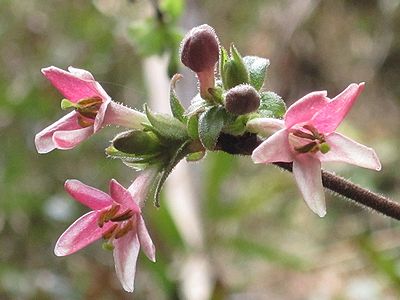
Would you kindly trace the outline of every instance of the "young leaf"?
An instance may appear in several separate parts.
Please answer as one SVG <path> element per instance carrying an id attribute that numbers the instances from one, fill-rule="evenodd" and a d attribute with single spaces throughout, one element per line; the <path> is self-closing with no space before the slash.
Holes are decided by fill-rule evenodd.
<path id="1" fill-rule="evenodd" d="M 256 90 L 260 90 L 264 82 L 266 74 L 267 69 L 270 63 L 268 59 L 263 58 L 255 56 L 247 56 L 243 58 L 243 60 L 249 72 L 250 82 L 250 83 Z"/>
<path id="2" fill-rule="evenodd" d="M 188 117 L 184 116 L 185 110 L 181 103 L 176 94 L 175 89 L 176 82 L 182 78 L 182 74 L 175 74 L 171 80 L 170 89 L 170 108 L 172 113 L 174 117 L 183 123 L 187 123 L 187 118 Z"/>
<path id="3" fill-rule="evenodd" d="M 186 126 L 176 119 L 168 115 L 162 114 L 154 113 L 145 105 L 145 111 L 148 119 L 151 124 L 156 132 L 163 137 L 168 139 L 177 140 L 184 140 L 188 138 Z"/>
<path id="4" fill-rule="evenodd" d="M 282 118 L 284 115 L 286 111 L 286 107 L 285 103 L 280 96 L 273 92 L 261 92 L 260 95 L 260 103 L 259 112 L 261 116 L 261 117 L 278 118 Z"/>
<path id="5" fill-rule="evenodd" d="M 199 124 L 198 128 L 200 141 L 206 149 L 210 150 L 214 150 L 216 143 L 221 131 L 224 126 L 227 114 L 224 108 L 220 106 L 215 106 L 210 108 L 200 115 L 199 120 Z"/>

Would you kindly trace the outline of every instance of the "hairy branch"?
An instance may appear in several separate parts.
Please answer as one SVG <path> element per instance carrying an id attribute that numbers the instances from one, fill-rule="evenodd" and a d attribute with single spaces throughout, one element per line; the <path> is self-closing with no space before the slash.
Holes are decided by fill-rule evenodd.
<path id="1" fill-rule="evenodd" d="M 394 219 L 400 220 L 400 204 L 381 195 L 372 192 L 355 184 L 350 181 L 325 170 L 321 170 L 323 186 L 328 189 L 346 198 L 354 201 L 358 204 L 365 206 Z M 247 155 L 251 155 L 252 152 L 262 141 L 254 134 L 247 133 L 241 136 L 234 136 L 226 134 L 221 134 L 220 136 L 215 150 L 223 151 L 232 154 Z M 275 165 L 285 170 L 292 172 L 292 163 L 276 162 Z"/>

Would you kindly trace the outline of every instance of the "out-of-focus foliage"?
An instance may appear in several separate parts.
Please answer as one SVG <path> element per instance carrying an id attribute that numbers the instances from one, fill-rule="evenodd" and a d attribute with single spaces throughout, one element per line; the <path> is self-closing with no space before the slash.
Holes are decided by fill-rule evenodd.
<path id="1" fill-rule="evenodd" d="M 106 252 L 97 244 L 66 258 L 56 258 L 53 253 L 54 243 L 63 230 L 85 210 L 66 195 L 62 188 L 65 178 L 75 178 L 106 191 L 109 178 L 116 178 L 127 187 L 135 175 L 117 160 L 105 159 L 104 151 L 116 130 L 109 127 L 73 151 L 54 151 L 46 156 L 35 153 L 33 135 L 62 115 L 59 105 L 62 98 L 40 73 L 40 68 L 52 65 L 65 68 L 70 65 L 90 70 L 114 99 L 139 108 L 146 99 L 141 70 L 140 48 L 132 45 L 128 34 L 130 23 L 154 16 L 154 9 L 148 2 L 119 0 L 69 1 L 20 1 L 2 0 L 0 4 L 0 131 L 2 150 L 0 154 L 0 299 L 129 299 L 133 296 L 123 292 L 115 276 L 111 253 Z M 218 153 L 207 156 L 196 169 L 201 168 L 197 187 L 206 240 L 203 252 L 212 265 L 215 298 L 256 299 L 395 299 L 399 297 L 400 242 L 397 222 L 372 214 L 333 196 L 328 196 L 328 215 L 323 219 L 314 216 L 303 202 L 291 176 L 271 166 L 254 166 L 250 160 Z M 225 48 L 234 42 L 241 54 L 263 56 L 271 60 L 265 89 L 277 92 L 289 104 L 312 90 L 327 89 L 330 97 L 335 95 L 351 82 L 367 81 L 366 88 L 340 131 L 376 149 L 383 163 L 381 173 L 339 165 L 327 166 L 358 183 L 400 201 L 399 137 L 400 121 L 400 2 L 395 0 L 361 1 L 340 0 L 336 1 L 241 1 L 189 1 L 183 18 L 187 20 L 194 16 L 214 26 Z M 148 203 L 144 213 L 157 248 L 157 263 L 153 264 L 140 257 L 137 273 L 135 299 L 173 299 L 178 297 L 179 269 L 191 249 L 185 243 L 162 200 L 160 209 L 156 210 Z M 171 0 L 163 2 L 177 27 L 181 7 Z"/>

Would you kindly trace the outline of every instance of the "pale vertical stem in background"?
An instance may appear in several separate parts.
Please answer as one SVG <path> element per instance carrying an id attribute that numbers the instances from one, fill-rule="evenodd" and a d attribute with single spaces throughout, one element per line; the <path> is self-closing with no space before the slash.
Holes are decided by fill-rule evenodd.
<path id="1" fill-rule="evenodd" d="M 166 195 L 167 201 L 160 204 L 166 206 L 170 213 L 186 245 L 190 250 L 190 254 L 185 258 L 180 271 L 180 278 L 181 282 L 180 291 L 182 295 L 185 299 L 196 300 L 205 300 L 210 298 L 213 283 L 212 281 L 211 268 L 207 257 L 203 254 L 204 242 L 204 236 L 203 227 L 201 223 L 200 212 L 197 198 L 191 180 L 191 171 L 186 161 L 181 161 L 173 171 L 167 180 L 163 191 Z M 167 59 L 164 57 L 153 56 L 144 60 L 144 72 L 149 94 L 149 106 L 153 111 L 170 114 L 169 103 L 169 80 L 167 76 Z M 183 78 L 179 84 L 184 84 Z"/>

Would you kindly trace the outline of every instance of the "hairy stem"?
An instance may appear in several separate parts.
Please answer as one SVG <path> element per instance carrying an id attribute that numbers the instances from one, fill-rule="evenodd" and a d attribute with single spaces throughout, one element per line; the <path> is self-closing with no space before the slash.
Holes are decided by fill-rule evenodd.
<path id="1" fill-rule="evenodd" d="M 323 186 L 328 189 L 342 196 L 355 202 L 360 205 L 367 207 L 394 219 L 400 220 L 400 204 L 381 195 L 372 192 L 328 171 L 322 170 L 321 169 Z M 221 134 L 218 141 L 216 149 L 222 151 L 232 154 L 251 155 L 252 152 L 262 141 L 254 134 L 247 133 L 242 136 L 233 136 L 226 134 Z M 285 170 L 292 172 L 292 163 L 278 162 L 275 165 Z"/>

